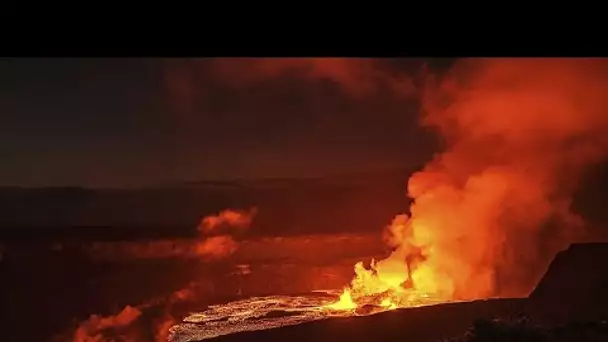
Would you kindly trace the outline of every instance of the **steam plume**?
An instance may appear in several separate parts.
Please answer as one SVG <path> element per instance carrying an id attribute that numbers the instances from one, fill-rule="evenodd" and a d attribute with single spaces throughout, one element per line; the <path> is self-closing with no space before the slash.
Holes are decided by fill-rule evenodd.
<path id="1" fill-rule="evenodd" d="M 137 323 L 146 320 L 142 318 L 148 313 L 146 311 L 157 306 L 165 306 L 167 311 L 173 305 L 193 298 L 195 294 L 192 289 L 195 283 L 190 283 L 185 287 L 172 293 L 165 297 L 155 298 L 134 307 L 127 305 L 122 311 L 117 314 L 104 317 L 97 315 L 91 315 L 88 320 L 81 322 L 77 329 L 72 333 L 71 342 L 104 342 L 127 341 L 146 341 L 149 339 L 141 337 L 146 335 L 144 329 L 151 329 L 155 342 L 167 341 L 170 327 L 174 325 L 176 321 L 168 312 L 164 312 L 163 316 L 158 319 L 152 320 L 152 326 L 140 325 Z M 58 336 L 57 341 L 64 341 L 68 340 Z"/>
<path id="2" fill-rule="evenodd" d="M 248 210 L 238 210 L 228 209 L 223 211 L 216 215 L 210 215 L 203 218 L 198 228 L 201 233 L 206 234 L 214 233 L 219 230 L 225 230 L 242 231 L 248 229 L 253 219 L 257 213 L 257 208 L 252 208 Z"/>
<path id="3" fill-rule="evenodd" d="M 141 311 L 138 309 L 127 305 L 120 313 L 114 316 L 104 317 L 93 315 L 86 321 L 81 324 L 75 332 L 73 338 L 73 342 L 100 342 L 113 341 L 107 338 L 103 335 L 103 330 L 113 329 L 117 329 L 125 327 L 131 324 L 141 316 Z"/>
<path id="4" fill-rule="evenodd" d="M 244 210 L 227 209 L 216 215 L 210 215 L 203 218 L 197 228 L 201 235 L 196 241 L 188 240 L 171 239 L 142 242 L 95 242 L 85 250 L 93 260 L 119 260 L 142 259 L 160 259 L 176 257 L 185 258 L 193 258 L 202 256 L 209 261 L 228 256 L 238 249 L 237 237 L 249 228 L 257 212 L 256 207 Z"/>
<path id="5" fill-rule="evenodd" d="M 230 236 L 226 235 L 221 235 L 208 238 L 197 244 L 196 250 L 198 255 L 209 261 L 211 260 L 215 260 L 224 258 L 234 253 L 238 249 L 238 245 L 236 241 Z"/>
<path id="6" fill-rule="evenodd" d="M 127 306 L 115 316 L 102 317 L 98 315 L 92 315 L 89 320 L 82 322 L 73 334 L 72 342 L 111 342 L 121 340 L 134 340 L 121 332 L 119 330 L 133 325 L 140 317 L 145 309 L 155 306 L 164 304 L 169 306 L 192 298 L 194 294 L 191 287 L 193 283 L 175 292 L 164 298 L 156 298 L 135 307 Z M 246 211 L 232 210 L 226 210 L 216 215 L 207 216 L 203 218 L 199 227 L 201 234 L 212 234 L 222 230 L 229 231 L 242 232 L 249 227 L 257 212 L 256 207 Z M 226 234 L 224 235 L 206 236 L 196 243 L 195 254 L 207 261 L 211 261 L 227 257 L 237 250 L 238 244 L 232 236 Z M 165 316 L 153 326 L 155 341 L 166 341 L 170 327 L 176 322 L 167 312 Z M 140 255 L 135 252 L 135 256 Z"/>
<path id="7" fill-rule="evenodd" d="M 219 231 L 240 233 L 249 228 L 250 224 L 257 213 L 257 208 L 252 208 L 246 211 L 233 210 L 231 209 L 225 210 L 216 215 L 207 216 L 202 219 L 198 229 L 204 235 L 216 233 Z M 218 235 L 206 238 L 198 243 L 196 249 L 197 254 L 207 260 L 214 260 L 224 258 L 234 253 L 238 248 L 238 243 L 231 235 L 225 234 L 223 235 Z"/>
<path id="8" fill-rule="evenodd" d="M 399 216 L 390 228 L 389 241 L 397 250 L 384 264 L 397 260 L 403 261 L 417 248 L 425 261 L 411 267 L 412 280 L 420 287 L 452 297 L 471 298 L 499 295 L 526 295 L 536 281 L 542 269 L 557 250 L 584 234 L 580 219 L 569 210 L 571 198 L 584 168 L 606 156 L 608 145 L 608 99 L 605 95 L 608 84 L 607 61 L 597 59 L 471 59 L 458 62 L 441 83 L 429 83 L 425 90 L 423 124 L 438 129 L 447 147 L 408 181 L 408 193 L 415 201 L 411 208 L 411 218 Z"/>

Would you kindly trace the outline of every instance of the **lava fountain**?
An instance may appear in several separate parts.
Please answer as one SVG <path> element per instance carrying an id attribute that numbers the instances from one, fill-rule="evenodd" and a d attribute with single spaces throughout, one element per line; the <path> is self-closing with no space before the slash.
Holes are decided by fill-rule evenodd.
<path id="1" fill-rule="evenodd" d="M 416 237 L 428 236 L 420 233 L 416 236 L 413 234 L 415 221 L 411 220 L 407 215 L 403 214 L 397 216 L 387 230 L 387 242 L 391 244 L 400 243 L 387 258 L 378 262 L 372 260 L 368 269 L 361 262 L 357 263 L 354 268 L 355 276 L 350 285 L 342 293 L 338 301 L 327 306 L 330 309 L 355 309 L 367 306 L 382 308 L 386 310 L 432 304 L 453 299 L 449 279 L 442 279 L 440 275 L 427 261 L 429 254 L 432 249 L 430 245 L 425 245 L 423 239 L 416 240 Z"/>

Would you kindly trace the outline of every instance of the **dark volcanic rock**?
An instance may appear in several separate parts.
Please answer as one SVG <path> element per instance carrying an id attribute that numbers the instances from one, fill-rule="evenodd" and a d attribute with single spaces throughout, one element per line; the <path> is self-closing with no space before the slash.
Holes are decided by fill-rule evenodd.
<path id="1" fill-rule="evenodd" d="M 529 297 L 529 305 L 532 312 L 552 321 L 562 322 L 576 320 L 600 320 L 608 318 L 608 243 L 588 243 L 584 244 L 573 244 L 567 249 L 557 254 L 542 279 Z"/>

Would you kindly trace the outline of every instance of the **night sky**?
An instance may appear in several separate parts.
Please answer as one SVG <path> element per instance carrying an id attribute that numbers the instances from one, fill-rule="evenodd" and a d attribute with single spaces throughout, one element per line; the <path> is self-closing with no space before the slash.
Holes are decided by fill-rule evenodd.
<path id="1" fill-rule="evenodd" d="M 0 146 L 0 186 L 49 186 L 136 187 L 201 180 L 243 178 L 317 176 L 416 165 L 429 158 L 432 153 L 432 135 L 420 129 L 417 79 L 424 71 L 444 68 L 450 62 L 415 59 L 263 59 L 252 60 L 232 59 L 4 59 L 0 60 L 0 132 L 2 139 Z"/>

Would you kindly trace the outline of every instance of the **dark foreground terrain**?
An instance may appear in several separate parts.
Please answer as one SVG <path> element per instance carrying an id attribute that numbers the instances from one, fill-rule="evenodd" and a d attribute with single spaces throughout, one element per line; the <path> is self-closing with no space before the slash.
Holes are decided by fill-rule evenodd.
<path id="1" fill-rule="evenodd" d="M 448 339 L 446 342 L 487 342 L 491 341 L 506 342 L 516 341 L 561 342 L 580 341 L 599 342 L 608 340 L 608 324 L 606 321 L 592 322 L 572 322 L 568 324 L 548 327 L 537 325 L 525 318 L 511 320 L 487 320 L 483 319 L 475 321 L 473 325 L 461 336 Z"/>

